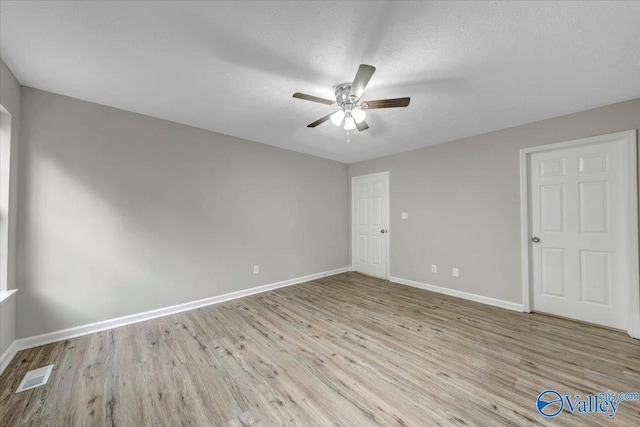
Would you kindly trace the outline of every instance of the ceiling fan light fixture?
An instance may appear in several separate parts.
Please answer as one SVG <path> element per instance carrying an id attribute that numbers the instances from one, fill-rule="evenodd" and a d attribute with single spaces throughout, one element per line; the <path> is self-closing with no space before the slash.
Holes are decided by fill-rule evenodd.
<path id="1" fill-rule="evenodd" d="M 352 115 L 355 122 L 356 123 L 360 123 L 365 120 L 366 115 L 366 111 L 362 109 L 358 108 L 354 108 L 351 112 L 351 116 Z"/>
<path id="2" fill-rule="evenodd" d="M 331 115 L 330 119 L 334 125 L 339 126 L 341 125 L 343 120 L 344 120 L 345 115 L 344 111 L 340 110 L 338 110 L 338 111 Z"/>
<path id="3" fill-rule="evenodd" d="M 345 119 L 344 128 L 347 131 L 355 129 L 356 127 L 355 121 L 351 114 L 347 114 Z"/>

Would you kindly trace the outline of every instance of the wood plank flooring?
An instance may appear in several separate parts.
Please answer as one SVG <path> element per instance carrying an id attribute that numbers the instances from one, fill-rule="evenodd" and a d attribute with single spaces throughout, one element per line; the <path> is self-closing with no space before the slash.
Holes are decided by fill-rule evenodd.
<path id="1" fill-rule="evenodd" d="M 640 426 L 640 402 L 623 402 L 613 420 L 603 415 L 564 412 L 554 419 L 544 419 L 535 409 L 536 396 L 545 389 L 580 395 L 605 391 L 640 392 L 640 342 L 616 331 L 537 314 L 522 314 L 395 284 L 354 273 L 344 274 L 20 352 L 0 378 L 0 425 L 100 426 L 185 425 L 205 426 L 288 425 L 314 426 L 557 425 L 577 426 L 594 425 Z M 13 393 L 27 370 L 55 363 L 48 385 L 18 394 Z"/>

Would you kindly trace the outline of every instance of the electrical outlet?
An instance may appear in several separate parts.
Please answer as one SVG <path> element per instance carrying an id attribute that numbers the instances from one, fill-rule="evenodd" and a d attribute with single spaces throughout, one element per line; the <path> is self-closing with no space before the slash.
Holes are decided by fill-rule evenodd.
<path id="1" fill-rule="evenodd" d="M 402 212 L 401 215 L 401 219 L 408 219 L 408 213 L 406 212 Z"/>
<path id="2" fill-rule="evenodd" d="M 431 272 L 433 273 L 437 273 L 437 265 L 432 265 L 431 268 Z"/>
<path id="3" fill-rule="evenodd" d="M 259 265 L 255 265 L 253 268 L 253 273 L 254 275 L 259 274 L 260 268 L 260 266 Z"/>
<path id="4" fill-rule="evenodd" d="M 459 269 L 454 267 L 452 270 L 452 276 L 455 277 L 459 277 Z"/>

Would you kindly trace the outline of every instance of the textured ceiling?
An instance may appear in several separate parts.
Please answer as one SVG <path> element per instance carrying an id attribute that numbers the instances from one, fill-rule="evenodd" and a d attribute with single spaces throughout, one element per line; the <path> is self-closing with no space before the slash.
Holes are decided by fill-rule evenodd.
<path id="1" fill-rule="evenodd" d="M 640 97 L 640 2 L 165 2 L 16 2 L 0 1 L 0 55 L 23 85 L 348 163 L 417 148 L 630 99 Z M 345 132 L 328 122 L 312 130 L 305 126 L 334 108 L 292 98 L 297 91 L 332 99 L 334 85 L 352 80 L 360 62 L 378 67 L 362 99 L 412 96 L 409 108 L 370 111 L 367 120 L 371 128 L 363 133 L 352 132 L 351 143 L 346 145 Z"/>

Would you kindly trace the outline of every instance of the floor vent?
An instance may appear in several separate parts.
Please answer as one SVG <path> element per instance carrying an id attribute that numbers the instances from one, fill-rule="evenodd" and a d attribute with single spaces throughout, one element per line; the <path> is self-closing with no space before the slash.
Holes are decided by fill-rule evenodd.
<path id="1" fill-rule="evenodd" d="M 48 380 L 53 369 L 54 365 L 49 365 L 44 367 L 33 370 L 27 372 L 20 384 L 16 392 L 17 393 L 37 387 L 46 384 Z"/>

